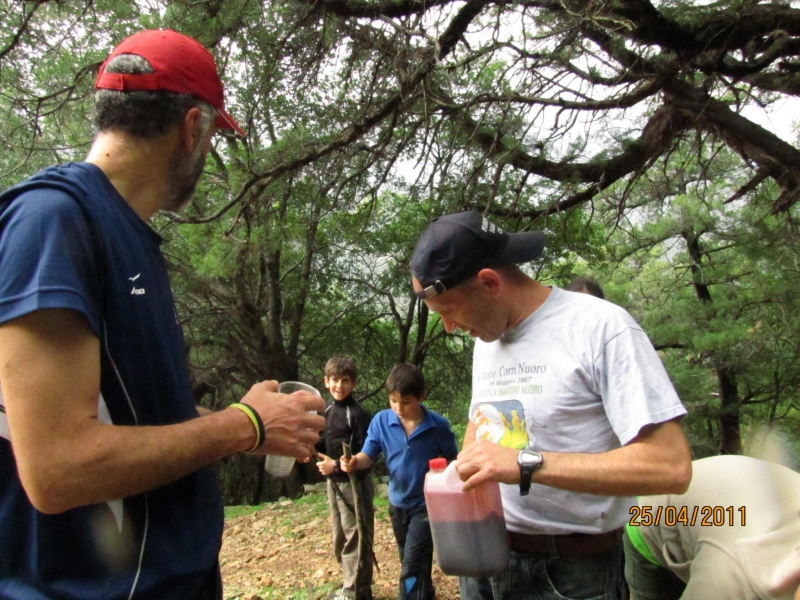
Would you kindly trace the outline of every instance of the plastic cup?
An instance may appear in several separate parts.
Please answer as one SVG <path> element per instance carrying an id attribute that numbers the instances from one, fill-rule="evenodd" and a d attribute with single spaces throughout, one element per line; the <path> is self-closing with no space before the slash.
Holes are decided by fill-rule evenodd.
<path id="1" fill-rule="evenodd" d="M 321 396 L 320 392 L 313 387 L 304 383 L 297 381 L 286 381 L 279 384 L 278 391 L 279 393 L 288 394 L 298 391 L 306 391 L 318 396 Z"/>
<path id="2" fill-rule="evenodd" d="M 295 457 L 274 455 L 267 455 L 265 462 L 265 470 L 273 476 L 281 478 L 286 477 L 290 474 L 295 462 Z M 321 395 L 318 390 L 311 386 L 301 382 L 295 381 L 286 381 L 279 384 L 278 393 L 289 394 L 298 391 L 306 391 L 321 397 Z"/>

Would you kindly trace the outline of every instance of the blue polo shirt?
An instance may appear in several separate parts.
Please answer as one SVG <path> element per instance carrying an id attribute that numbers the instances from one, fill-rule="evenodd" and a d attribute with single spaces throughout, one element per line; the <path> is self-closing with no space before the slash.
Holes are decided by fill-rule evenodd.
<path id="1" fill-rule="evenodd" d="M 176 315 L 169 279 L 160 247 L 161 237 L 131 209 L 99 168 L 84 162 L 51 167 L 0 196 L 0 324 L 40 309 L 67 308 L 83 315 L 100 341 L 101 398 L 112 424 L 132 426 L 177 424 L 198 416 L 189 379 L 183 334 Z M 4 600 L 128 600 L 185 600 L 195 597 L 216 562 L 221 542 L 224 510 L 211 466 L 146 493 L 50 515 L 41 513 L 31 505 L 20 482 L 10 441 L 0 436 L 0 597 Z"/>
<path id="2" fill-rule="evenodd" d="M 443 457 L 449 460 L 455 459 L 458 453 L 455 437 L 447 419 L 421 405 L 423 419 L 410 436 L 406 436 L 405 430 L 397 415 L 390 409 L 384 410 L 375 415 L 370 424 L 362 451 L 375 461 L 383 451 L 389 472 L 389 500 L 392 505 L 408 510 L 426 505 L 423 490 L 425 474 L 429 471 L 428 462 L 434 458 Z"/>

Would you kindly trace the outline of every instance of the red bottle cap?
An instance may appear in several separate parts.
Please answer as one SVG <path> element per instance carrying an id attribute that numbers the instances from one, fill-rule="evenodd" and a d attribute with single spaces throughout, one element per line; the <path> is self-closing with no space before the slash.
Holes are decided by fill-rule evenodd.
<path id="1" fill-rule="evenodd" d="M 429 468 L 431 471 L 440 470 L 444 470 L 447 466 L 447 460 L 444 458 L 437 458 L 429 460 Z"/>

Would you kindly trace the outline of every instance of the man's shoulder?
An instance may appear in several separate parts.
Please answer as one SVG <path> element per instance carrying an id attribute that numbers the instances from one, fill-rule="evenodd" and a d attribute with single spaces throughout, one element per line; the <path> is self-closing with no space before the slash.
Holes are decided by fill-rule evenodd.
<path id="1" fill-rule="evenodd" d="M 81 200 L 91 194 L 92 181 L 96 176 L 88 165 L 70 163 L 46 168 L 0 194 L 0 210 L 6 215 L 37 217 L 44 221 L 53 219 L 57 220 L 59 216 L 78 215 L 82 213 Z"/>
<path id="2" fill-rule="evenodd" d="M 43 218 L 48 218 L 56 215 L 79 214 L 81 209 L 74 196 L 65 189 L 57 187 L 27 184 L 23 187 L 13 188 L 0 197 L 0 210 L 5 214 L 39 216 Z"/>

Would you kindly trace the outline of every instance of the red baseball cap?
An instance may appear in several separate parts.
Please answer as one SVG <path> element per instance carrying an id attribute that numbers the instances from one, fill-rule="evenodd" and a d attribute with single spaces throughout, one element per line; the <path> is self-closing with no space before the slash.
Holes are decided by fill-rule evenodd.
<path id="1" fill-rule="evenodd" d="M 213 57 L 209 51 L 194 39 L 172 30 L 146 30 L 125 39 L 118 45 L 101 65 L 95 85 L 95 89 L 106 89 L 122 91 L 165 91 L 188 94 L 207 102 L 217 110 L 216 126 L 223 129 L 232 129 L 242 136 L 247 135 L 224 108 L 224 92 Z M 122 54 L 134 54 L 146 59 L 153 68 L 154 73 L 132 74 L 107 73 L 104 68 L 112 58 Z"/>

